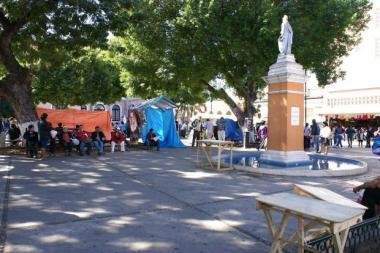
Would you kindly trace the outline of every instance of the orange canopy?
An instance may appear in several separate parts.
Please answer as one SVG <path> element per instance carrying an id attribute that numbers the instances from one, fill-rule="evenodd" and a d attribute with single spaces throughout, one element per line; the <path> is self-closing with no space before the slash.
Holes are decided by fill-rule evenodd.
<path id="1" fill-rule="evenodd" d="M 60 122 L 66 127 L 71 128 L 75 128 L 76 125 L 83 125 L 85 131 L 93 132 L 96 126 L 100 126 L 108 140 L 110 139 L 112 127 L 111 122 L 111 114 L 107 111 L 91 111 L 71 109 L 59 110 L 46 109 L 42 108 L 37 108 L 36 110 L 39 117 L 44 113 L 48 113 L 48 121 L 52 123 L 53 127 L 57 127 L 58 123 Z"/>

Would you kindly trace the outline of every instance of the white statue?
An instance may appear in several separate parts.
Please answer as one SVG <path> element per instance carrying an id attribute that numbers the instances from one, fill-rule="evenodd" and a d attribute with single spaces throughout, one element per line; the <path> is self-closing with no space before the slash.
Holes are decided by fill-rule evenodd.
<path id="1" fill-rule="evenodd" d="M 288 21 L 288 16 L 286 15 L 284 15 L 282 20 L 280 37 L 278 39 L 278 44 L 279 50 L 281 55 L 284 55 L 291 54 L 291 50 L 293 33 L 291 26 Z"/>

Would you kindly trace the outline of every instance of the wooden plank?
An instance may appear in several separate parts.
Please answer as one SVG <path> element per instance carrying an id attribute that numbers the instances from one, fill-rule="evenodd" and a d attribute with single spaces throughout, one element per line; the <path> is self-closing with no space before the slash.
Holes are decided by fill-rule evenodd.
<path id="1" fill-rule="evenodd" d="M 314 198 L 332 203 L 338 204 L 354 208 L 364 209 L 368 208 L 364 206 L 341 195 L 327 189 L 320 187 L 311 186 L 298 184 L 295 184 L 293 189 L 294 193 L 301 195 L 314 197 Z"/>
<path id="2" fill-rule="evenodd" d="M 227 141 L 211 140 L 198 140 L 197 139 L 198 143 L 203 143 L 211 145 L 232 145 L 235 143 L 231 141 Z"/>
<path id="3" fill-rule="evenodd" d="M 256 201 L 264 203 L 264 204 L 283 209 L 284 210 L 289 210 L 295 213 L 295 214 L 314 219 L 318 219 L 325 220 L 331 222 L 337 223 L 341 223 L 354 218 L 359 217 L 364 213 L 364 209 L 350 208 L 346 208 L 348 207 L 320 200 L 307 198 L 307 197 L 300 196 L 290 193 L 285 192 L 269 195 L 262 195 L 257 197 Z"/>

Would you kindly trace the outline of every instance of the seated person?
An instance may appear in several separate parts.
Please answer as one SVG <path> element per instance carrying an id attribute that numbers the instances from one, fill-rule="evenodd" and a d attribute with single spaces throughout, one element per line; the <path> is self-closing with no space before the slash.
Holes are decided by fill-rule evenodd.
<path id="1" fill-rule="evenodd" d="M 363 216 L 363 219 L 368 219 L 376 216 L 376 206 L 374 205 L 380 205 L 380 176 L 374 179 L 374 180 L 363 183 L 363 184 L 353 188 L 353 190 L 355 193 L 363 189 L 364 189 L 364 193 L 362 199 L 362 203 L 360 203 L 368 208 L 365 212 Z"/>
<path id="2" fill-rule="evenodd" d="M 11 144 L 13 146 L 17 145 L 19 143 L 21 136 L 21 132 L 19 128 L 14 124 L 11 124 L 11 126 L 8 132 Z"/>
<path id="3" fill-rule="evenodd" d="M 27 153 L 30 157 L 31 158 L 35 158 L 37 157 L 39 142 L 38 134 L 34 129 L 34 125 L 29 125 L 26 132 L 24 133 L 23 137 L 25 140 L 26 141 Z"/>
<path id="4" fill-rule="evenodd" d="M 148 133 L 146 137 L 146 142 L 148 149 L 151 149 L 153 146 L 157 146 L 157 151 L 159 151 L 160 150 L 159 139 L 154 132 L 155 131 L 151 128 Z"/>
<path id="5" fill-rule="evenodd" d="M 98 155 L 100 155 L 104 153 L 104 143 L 106 139 L 104 134 L 101 130 L 99 126 L 96 126 L 94 131 L 91 136 L 93 145 L 94 145 L 98 153 Z"/>
<path id="6" fill-rule="evenodd" d="M 80 141 L 79 148 L 80 155 L 82 156 L 84 155 L 84 151 L 86 150 L 86 154 L 89 155 L 91 151 L 92 145 L 92 141 L 91 137 L 89 133 L 83 130 L 83 125 L 80 125 L 78 130 L 76 133 L 76 138 Z"/>
<path id="7" fill-rule="evenodd" d="M 111 150 L 112 154 L 115 150 L 115 148 L 116 144 L 120 145 L 121 152 L 124 152 L 125 150 L 125 134 L 121 132 L 119 127 L 116 127 L 114 131 L 112 132 L 111 133 Z"/>
<path id="8" fill-rule="evenodd" d="M 63 126 L 62 137 L 61 135 L 62 140 L 62 144 L 64 148 L 64 151 L 67 156 L 69 156 L 71 155 L 72 145 L 72 135 L 68 130 L 68 128 L 64 127 Z"/>

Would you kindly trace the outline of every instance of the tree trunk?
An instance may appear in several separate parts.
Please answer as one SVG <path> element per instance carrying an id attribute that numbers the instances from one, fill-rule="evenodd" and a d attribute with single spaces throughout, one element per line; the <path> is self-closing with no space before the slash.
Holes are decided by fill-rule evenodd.
<path id="1" fill-rule="evenodd" d="M 37 120 L 37 115 L 35 111 L 35 107 L 32 95 L 32 80 L 33 76 L 31 70 L 21 65 L 15 56 L 12 50 L 12 41 L 23 26 L 28 23 L 30 15 L 30 11 L 27 11 L 26 14 L 18 19 L 14 20 L 9 19 L 2 8 L 0 6 L 0 24 L 2 28 L 0 35 L 0 62 L 4 67 L 7 73 L 5 77 L 0 80 L 0 96 L 9 102 L 15 113 L 15 115 L 19 123 L 23 123 Z"/>
<path id="2" fill-rule="evenodd" d="M 36 114 L 35 107 L 32 95 L 32 90 L 31 86 L 32 82 L 32 75 L 29 70 L 25 69 L 26 74 L 22 75 L 9 75 L 0 81 L 0 97 L 4 98 L 11 106 L 19 123 L 23 123 L 31 121 L 35 121 L 38 119 Z"/>

